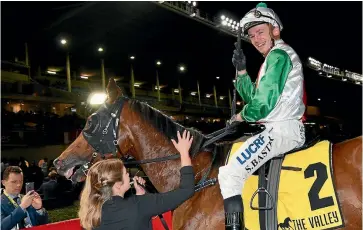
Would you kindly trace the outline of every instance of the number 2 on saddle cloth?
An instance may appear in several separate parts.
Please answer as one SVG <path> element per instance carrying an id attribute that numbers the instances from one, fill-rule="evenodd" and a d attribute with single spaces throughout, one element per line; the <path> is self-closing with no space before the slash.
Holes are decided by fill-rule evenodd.
<path id="1" fill-rule="evenodd" d="M 279 173 L 278 198 L 272 206 L 277 209 L 277 226 L 272 227 L 268 226 L 261 228 L 259 215 L 261 211 L 252 210 L 251 206 L 259 208 L 259 199 L 257 195 L 253 198 L 253 194 L 258 190 L 258 176 L 254 175 L 250 176 L 245 183 L 242 194 L 244 204 L 244 211 L 245 227 L 250 230 L 269 229 L 292 229 L 296 230 L 319 229 L 335 229 L 344 227 L 344 222 L 338 199 L 332 178 L 333 177 L 332 162 L 332 147 L 330 142 L 326 141 L 322 141 L 309 148 L 286 155 L 282 163 L 282 169 Z M 242 144 L 241 142 L 233 145 L 230 156 L 230 158 Z M 276 210 L 264 210 L 264 212 L 271 212 Z M 252 205 L 249 205 L 252 198 Z M 264 222 L 267 225 L 272 223 Z"/>

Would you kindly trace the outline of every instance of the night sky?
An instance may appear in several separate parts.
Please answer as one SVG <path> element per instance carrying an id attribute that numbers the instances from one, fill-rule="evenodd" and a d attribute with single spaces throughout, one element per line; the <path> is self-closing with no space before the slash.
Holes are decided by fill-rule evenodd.
<path id="1" fill-rule="evenodd" d="M 100 44 L 106 51 L 104 55 L 107 72 L 122 76 L 129 76 L 130 68 L 129 55 L 135 55 L 135 76 L 136 80 L 155 81 L 155 60 L 160 59 L 163 63 L 160 73 L 160 83 L 176 87 L 178 77 L 182 78 L 182 87 L 191 90 L 196 90 L 196 79 L 200 80 L 202 93 L 212 93 L 213 84 L 217 84 L 217 90 L 226 96 L 228 88 L 232 88 L 232 81 L 235 71 L 231 61 L 235 38 L 217 31 L 192 20 L 148 2 L 1 2 L 2 24 L 1 38 L 2 60 L 13 60 L 15 55 L 24 60 L 24 41 L 29 43 L 30 60 L 34 72 L 39 64 L 44 68 L 48 65 L 65 66 L 65 52 L 59 44 L 59 38 L 64 37 L 70 40 L 71 66 L 75 71 L 80 68 L 99 69 L 100 57 L 96 50 Z M 283 24 L 282 39 L 294 48 L 304 63 L 310 55 L 323 63 L 362 74 L 362 2 L 268 2 L 268 6 L 278 14 Z M 336 115 L 361 127 L 362 105 L 361 86 L 323 78 L 305 68 L 305 76 L 309 105 L 319 105 L 326 109 L 328 115 Z M 212 16 L 218 17 L 222 14 L 232 15 L 237 19 L 242 18 L 244 14 L 256 6 L 257 2 L 198 2 L 198 8 Z M 254 80 L 264 59 L 250 44 L 244 42 L 242 46 L 247 57 L 247 69 Z M 182 63 L 187 66 L 187 73 L 180 76 L 176 67 Z M 221 76 L 220 80 L 216 81 L 216 76 Z M 319 103 L 317 97 L 322 99 Z"/>

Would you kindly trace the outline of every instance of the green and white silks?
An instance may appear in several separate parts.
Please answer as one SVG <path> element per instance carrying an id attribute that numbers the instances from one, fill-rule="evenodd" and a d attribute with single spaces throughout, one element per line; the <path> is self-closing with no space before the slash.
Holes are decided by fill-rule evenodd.
<path id="1" fill-rule="evenodd" d="M 230 159 L 228 164 L 219 168 L 218 178 L 222 195 L 224 199 L 241 194 L 246 179 L 262 165 L 272 158 L 283 154 L 304 144 L 305 140 L 305 133 L 304 126 L 301 120 L 305 110 L 305 106 L 303 102 L 303 80 L 302 65 L 297 55 L 292 48 L 285 44 L 279 39 L 267 56 L 261 68 L 258 78 L 257 83 L 252 83 L 250 77 L 246 74 L 238 77 L 235 85 L 246 104 L 241 113 L 243 120 L 254 122 L 252 121 L 264 122 L 265 130 L 260 133 L 253 136 L 246 140 Z"/>
<path id="2" fill-rule="evenodd" d="M 243 119 L 250 122 L 274 122 L 290 120 L 297 120 L 301 119 L 305 111 L 305 106 L 303 102 L 303 79 L 302 64 L 298 56 L 294 50 L 280 39 L 275 41 L 275 45 L 267 55 L 264 62 L 261 67 L 256 83 L 252 83 L 250 77 L 247 73 L 243 75 L 239 75 L 235 83 L 235 87 L 246 104 L 241 113 Z"/>

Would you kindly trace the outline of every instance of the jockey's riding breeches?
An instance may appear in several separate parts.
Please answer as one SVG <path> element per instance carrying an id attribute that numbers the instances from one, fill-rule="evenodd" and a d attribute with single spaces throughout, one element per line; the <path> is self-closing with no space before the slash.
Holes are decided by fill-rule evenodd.
<path id="1" fill-rule="evenodd" d="M 305 142 L 305 131 L 303 123 L 299 120 L 290 120 L 281 122 L 265 123 L 265 130 L 262 132 L 246 140 L 230 159 L 227 165 L 220 167 L 218 178 L 222 195 L 224 199 L 241 194 L 245 181 L 248 177 L 269 160 L 277 156 L 302 146 Z"/>

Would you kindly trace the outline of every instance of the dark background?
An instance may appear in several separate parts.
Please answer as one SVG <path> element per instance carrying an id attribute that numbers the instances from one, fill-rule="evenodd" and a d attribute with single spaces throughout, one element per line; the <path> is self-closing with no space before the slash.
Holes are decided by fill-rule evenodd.
<path id="1" fill-rule="evenodd" d="M 232 81 L 235 71 L 231 61 L 235 38 L 167 10 L 149 2 L 2 2 L 1 8 L 2 22 L 1 44 L 2 48 L 2 60 L 13 60 L 15 56 L 24 59 L 24 41 L 28 42 L 32 72 L 40 65 L 44 68 L 49 65 L 65 66 L 65 50 L 60 46 L 59 39 L 64 36 L 69 40 L 72 70 L 83 67 L 99 70 L 100 56 L 97 51 L 98 46 L 103 46 L 105 50 L 104 57 L 107 70 L 119 76 L 129 76 L 130 68 L 129 55 L 136 55 L 134 66 L 136 80 L 155 81 L 155 60 L 160 59 L 163 63 L 160 73 L 160 83 L 176 87 L 178 77 L 182 77 L 182 87 L 191 90 L 196 90 L 196 79 L 200 79 L 202 92 L 212 92 L 213 84 L 217 84 L 218 94 L 227 95 L 228 89 L 232 88 Z M 282 34 L 283 40 L 294 48 L 304 62 L 311 56 L 324 63 L 358 73 L 362 73 L 362 2 L 268 2 L 268 6 L 278 14 L 284 26 Z M 361 134 L 362 116 L 362 86 L 324 78 L 305 67 L 304 71 L 309 105 L 319 105 L 324 115 L 340 117 L 357 132 Z M 231 15 L 236 19 L 242 18 L 245 13 L 255 7 L 258 2 L 199 2 L 197 7 L 211 16 L 218 17 L 222 14 Z M 255 78 L 264 58 L 249 44 L 244 42 L 242 46 L 247 57 L 247 69 L 253 79 Z M 187 72 L 180 76 L 176 68 L 180 63 L 187 65 Z M 216 80 L 215 76 L 221 76 L 220 81 Z"/>

